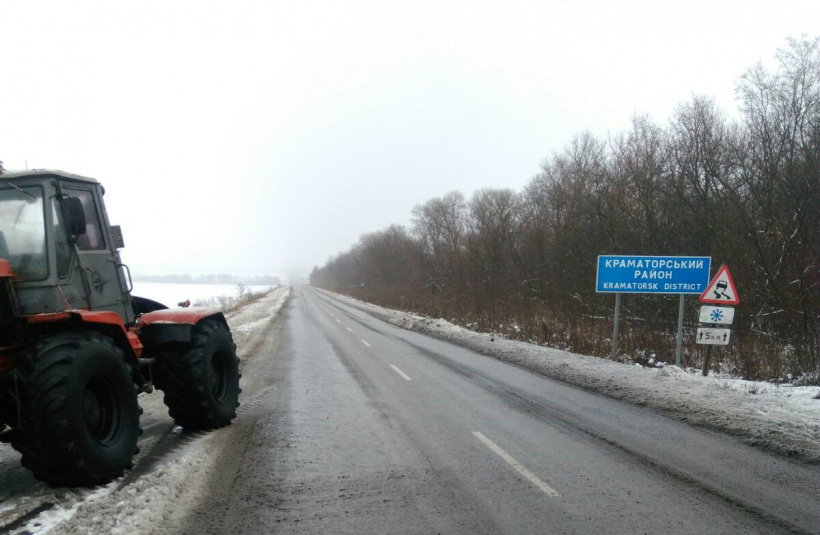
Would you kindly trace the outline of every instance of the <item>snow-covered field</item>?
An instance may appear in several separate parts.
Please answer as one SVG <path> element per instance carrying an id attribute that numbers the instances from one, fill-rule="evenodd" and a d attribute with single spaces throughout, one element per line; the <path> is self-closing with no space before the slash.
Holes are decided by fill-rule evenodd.
<path id="1" fill-rule="evenodd" d="M 52 489 L 34 481 L 19 465 L 19 455 L 8 445 L 0 444 L 0 468 L 7 471 L 5 485 L 11 482 L 19 483 L 20 491 L 4 488 L 0 494 L 0 532 L 21 533 L 39 535 L 48 533 L 73 534 L 104 533 L 108 534 L 163 533 L 176 512 L 187 509 L 196 498 L 212 467 L 215 452 L 219 447 L 219 432 L 185 434 L 169 420 L 161 392 L 139 396 L 140 405 L 145 410 L 140 422 L 146 433 L 140 443 L 141 453 L 135 459 L 135 470 L 107 485 L 93 489 Z M 276 318 L 290 295 L 290 287 L 278 287 L 264 297 L 227 315 L 240 358 L 244 360 L 253 346 L 253 339 L 264 335 L 265 328 Z M 11 529 L 7 527 L 21 517 L 27 522 L 16 521 Z M 243 396 L 242 403 L 249 401 Z"/>
<path id="2" fill-rule="evenodd" d="M 327 295 L 400 327 L 430 335 L 571 384 L 615 398 L 656 409 L 694 425 L 730 434 L 748 443 L 776 453 L 813 463 L 820 462 L 820 387 L 790 386 L 744 380 L 723 376 L 704 377 L 695 370 L 686 371 L 674 366 L 655 368 L 624 364 L 474 332 L 452 324 L 445 320 L 422 317 L 381 307 L 345 296 L 322 290 Z"/>
<path id="3" fill-rule="evenodd" d="M 197 284 L 165 283 L 145 282 L 135 281 L 133 294 L 142 297 L 148 298 L 173 308 L 180 302 L 189 300 L 193 303 L 198 300 L 203 300 L 225 296 L 233 298 L 237 297 L 237 285 L 215 284 Z M 272 288 L 268 286 L 247 286 L 246 290 L 253 293 L 268 291 Z"/>

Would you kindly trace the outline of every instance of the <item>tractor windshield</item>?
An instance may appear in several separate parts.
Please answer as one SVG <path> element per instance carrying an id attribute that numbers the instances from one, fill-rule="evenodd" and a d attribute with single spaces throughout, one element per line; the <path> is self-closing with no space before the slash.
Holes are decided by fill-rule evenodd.
<path id="1" fill-rule="evenodd" d="M 38 280 L 46 278 L 48 274 L 46 250 L 45 246 L 46 236 L 43 191 L 40 187 L 0 187 L 0 257 L 8 260 L 15 274 L 25 280 Z"/>

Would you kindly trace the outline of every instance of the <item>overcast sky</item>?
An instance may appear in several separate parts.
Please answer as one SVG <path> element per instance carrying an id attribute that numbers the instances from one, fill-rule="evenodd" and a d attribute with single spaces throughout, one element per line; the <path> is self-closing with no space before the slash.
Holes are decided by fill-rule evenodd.
<path id="1" fill-rule="evenodd" d="M 501 1 L 243 2 L 24 2 L 0 0 L 0 157 L 8 169 L 55 168 L 94 177 L 104 183 L 111 222 L 122 225 L 127 245 L 122 255 L 135 273 L 304 273 L 355 242 L 359 235 L 395 223 L 408 223 L 414 205 L 457 188 L 468 195 L 479 187 L 523 187 L 539 169 L 539 163 L 584 129 L 602 135 L 624 129 L 635 113 L 647 113 L 661 121 L 694 93 L 710 95 L 730 114 L 736 110 L 734 90 L 736 78 L 758 61 L 770 62 L 787 37 L 820 36 L 820 2 L 815 0 L 745 1 Z"/>

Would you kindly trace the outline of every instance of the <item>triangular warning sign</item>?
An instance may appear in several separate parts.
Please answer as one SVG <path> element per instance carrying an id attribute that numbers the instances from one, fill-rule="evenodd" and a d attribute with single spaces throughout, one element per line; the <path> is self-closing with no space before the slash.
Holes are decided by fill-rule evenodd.
<path id="1" fill-rule="evenodd" d="M 727 265 L 722 265 L 705 290 L 701 295 L 699 299 L 700 303 L 731 305 L 737 305 L 741 302 Z"/>

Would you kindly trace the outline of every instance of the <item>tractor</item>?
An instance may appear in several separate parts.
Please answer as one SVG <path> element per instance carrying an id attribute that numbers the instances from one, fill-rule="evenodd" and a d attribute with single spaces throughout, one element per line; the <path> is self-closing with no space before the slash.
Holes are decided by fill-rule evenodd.
<path id="1" fill-rule="evenodd" d="M 227 321 L 219 310 L 200 308 L 169 308 L 155 301 L 130 295 L 133 288 L 129 267 L 122 263 L 118 250 L 125 246 L 120 227 L 110 225 L 103 199 L 105 190 L 97 180 L 59 171 L 34 170 L 0 175 L 0 438 L 22 454 L 22 463 L 37 479 L 54 486 L 90 486 L 108 483 L 131 468 L 141 430 L 138 394 L 160 389 L 173 420 L 185 430 L 209 430 L 227 425 L 236 417 L 239 393 L 239 361 Z"/>

